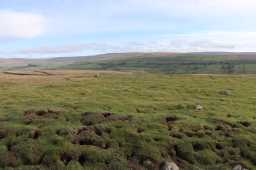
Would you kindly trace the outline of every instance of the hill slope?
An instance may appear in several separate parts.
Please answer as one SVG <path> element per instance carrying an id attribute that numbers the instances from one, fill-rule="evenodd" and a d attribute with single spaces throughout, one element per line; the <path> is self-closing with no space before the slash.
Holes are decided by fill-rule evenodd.
<path id="1" fill-rule="evenodd" d="M 4 59 L 0 60 L 0 70 L 21 70 L 56 69 L 82 69 L 105 70 L 141 70 L 151 72 L 157 72 L 181 74 L 231 74 L 229 73 L 241 74 L 256 73 L 256 53 L 115 53 L 111 54 L 108 54 L 92 56 L 78 57 L 53 58 L 47 59 Z"/>
<path id="2" fill-rule="evenodd" d="M 126 54 L 126 57 L 113 58 L 109 58 L 101 60 L 90 61 L 80 62 L 76 62 L 65 66 L 62 68 L 73 69 L 85 69 L 108 70 L 140 70 L 152 72 L 174 73 L 189 74 L 193 73 L 200 74 L 225 74 L 234 73 L 238 74 L 251 73 L 256 73 L 256 55 L 253 53 L 193 53 L 179 54 L 157 53 L 142 53 L 136 55 L 130 56 Z"/>

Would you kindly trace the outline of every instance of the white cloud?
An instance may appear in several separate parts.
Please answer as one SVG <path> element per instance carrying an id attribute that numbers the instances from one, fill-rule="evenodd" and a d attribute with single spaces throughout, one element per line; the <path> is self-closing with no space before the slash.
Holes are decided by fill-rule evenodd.
<path id="1" fill-rule="evenodd" d="M 176 13 L 176 15 L 183 15 L 188 13 L 193 14 L 201 14 L 203 13 L 207 15 L 219 15 L 228 14 L 228 16 L 231 12 L 232 14 L 241 15 L 254 13 L 255 14 L 256 5 L 256 1 L 252 0 L 158 0 L 157 2 L 154 0 L 139 0 L 141 1 L 133 0 L 127 0 L 129 1 L 133 4 L 137 4 L 138 6 L 150 9 L 156 9 L 167 12 L 172 13 Z"/>
<path id="2" fill-rule="evenodd" d="M 47 27 L 47 34 L 42 41 L 21 41 L 1 47 L 3 51 L 7 51 L 16 55 L 29 56 L 54 56 L 71 55 L 76 54 L 80 55 L 98 53 L 140 51 L 244 51 L 256 51 L 256 32 L 247 32 L 256 30 L 256 22 L 253 22 L 256 15 L 256 0 L 95 0 L 93 1 L 81 0 L 74 1 L 64 0 L 60 5 L 59 0 L 47 0 L 27 8 L 34 7 L 33 11 L 37 11 L 44 15 L 6 10 L 0 10 L 0 39 L 7 38 L 31 38 L 39 36 L 45 32 Z M 44 44 L 46 39 L 52 43 L 57 46 L 48 46 Z M 102 43 L 87 43 L 81 44 L 81 42 L 96 42 Z M 34 44 L 40 44 L 37 48 Z M 67 45 L 62 45 L 65 41 Z M 218 32 L 215 30 L 222 30 Z"/>
<path id="3" fill-rule="evenodd" d="M 86 51 L 86 50 L 88 51 L 92 50 L 95 51 L 95 50 L 99 52 L 100 51 L 104 51 L 110 49 L 108 50 L 113 50 L 118 47 L 115 43 L 86 43 L 82 44 L 73 44 L 58 46 L 45 46 L 34 48 L 25 49 L 18 51 L 18 53 L 29 54 L 53 54 L 66 53 L 70 53 Z"/>
<path id="4" fill-rule="evenodd" d="M 44 32 L 46 28 L 46 20 L 43 16 L 31 13 L 21 12 L 6 10 L 1 10 L 0 13 L 0 39 L 2 38 L 6 39 L 11 38 L 31 38 L 36 37 L 44 33 Z"/>
<path id="5" fill-rule="evenodd" d="M 95 0 L 90 2 L 81 0 L 77 1 L 66 1 L 66 5 L 68 10 L 64 8 L 60 10 L 56 8 L 50 18 L 51 22 L 51 31 L 52 35 L 73 35 L 97 33 L 122 32 L 144 32 L 148 31 L 163 32 L 181 32 L 181 30 L 195 31 L 210 30 L 252 30 L 256 28 L 256 23 L 253 21 L 256 16 L 256 0 Z"/>

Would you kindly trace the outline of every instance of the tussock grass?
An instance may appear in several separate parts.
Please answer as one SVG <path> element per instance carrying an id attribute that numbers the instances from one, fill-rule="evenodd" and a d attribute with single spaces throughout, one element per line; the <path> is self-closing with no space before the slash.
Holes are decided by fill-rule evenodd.
<path id="1" fill-rule="evenodd" d="M 53 76 L 34 76 L 0 75 L 0 168 L 33 169 L 127 169 L 131 167 L 150 169 L 157 169 L 163 161 L 172 159 L 183 169 L 230 169 L 235 165 L 240 164 L 252 169 L 256 167 L 256 137 L 255 132 L 256 118 L 255 114 L 256 106 L 256 79 L 254 75 L 249 76 L 201 75 L 194 76 L 188 75 L 171 75 L 140 73 L 127 73 L 122 74 L 113 72 L 96 72 L 76 71 L 66 74 L 64 70 L 61 74 L 53 74 Z M 197 110 L 197 105 L 203 106 L 203 110 Z"/>

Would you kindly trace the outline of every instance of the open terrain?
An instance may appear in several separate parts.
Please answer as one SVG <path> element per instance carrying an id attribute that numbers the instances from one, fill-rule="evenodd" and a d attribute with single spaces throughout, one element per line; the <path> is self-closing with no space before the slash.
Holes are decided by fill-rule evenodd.
<path id="1" fill-rule="evenodd" d="M 98 55 L 94 56 L 57 58 L 41 59 L 0 59 L 0 70 L 8 71 L 17 70 L 29 70 L 52 69 L 57 69 L 96 70 L 115 70 L 130 71 L 132 70 L 172 74 L 256 74 L 256 53 L 226 53 L 222 52 L 216 53 L 210 52 L 212 53 L 119 53 Z"/>
<path id="2" fill-rule="evenodd" d="M 229 170 L 238 165 L 242 166 L 248 169 L 256 169 L 256 117 L 255 113 L 256 107 L 256 75 L 184 75 L 167 74 L 130 71 L 123 72 L 113 71 L 47 70 L 36 72 L 26 70 L 22 72 L 0 73 L 0 169 L 18 169 L 22 170 L 37 169 L 66 169 L 70 170 L 89 169 L 104 169 L 119 170 L 132 169 L 136 170 L 143 169 L 159 169 L 164 161 L 173 161 L 183 170 L 201 169 L 224 170 Z"/>
<path id="3" fill-rule="evenodd" d="M 151 72 L 155 72 L 177 74 L 256 74 L 256 57 L 255 53 L 176 53 L 141 53 L 139 54 L 127 54 L 122 57 L 108 58 L 101 60 L 86 61 L 74 62 L 74 63 L 62 66 L 61 68 L 74 69 L 84 69 L 107 70 L 141 70 Z"/>

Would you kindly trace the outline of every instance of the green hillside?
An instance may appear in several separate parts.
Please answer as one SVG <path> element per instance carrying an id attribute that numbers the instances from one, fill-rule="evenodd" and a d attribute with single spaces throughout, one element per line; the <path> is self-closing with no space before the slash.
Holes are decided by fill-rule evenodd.
<path id="1" fill-rule="evenodd" d="M 44 59 L 4 59 L 0 60 L 0 70 L 29 70 L 52 69 L 79 69 L 86 70 L 90 69 L 95 70 L 131 70 L 152 72 L 156 72 L 178 74 L 256 74 L 256 53 L 114 53 L 112 54 L 107 54 L 92 56 L 54 58 Z"/>
<path id="2" fill-rule="evenodd" d="M 151 54 L 132 57 L 127 57 L 111 59 L 107 59 L 99 61 L 83 62 L 76 62 L 65 66 L 62 68 L 69 69 L 85 69 L 108 70 L 140 70 L 152 72 L 174 73 L 177 74 L 251 74 L 256 73 L 256 59 L 253 55 L 237 54 L 225 54 L 221 55 L 219 54 L 215 55 L 210 53 L 211 54 L 178 54 L 169 56 L 167 55 Z"/>

